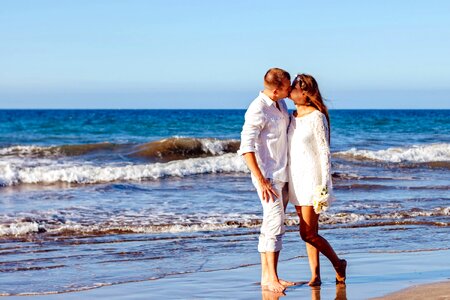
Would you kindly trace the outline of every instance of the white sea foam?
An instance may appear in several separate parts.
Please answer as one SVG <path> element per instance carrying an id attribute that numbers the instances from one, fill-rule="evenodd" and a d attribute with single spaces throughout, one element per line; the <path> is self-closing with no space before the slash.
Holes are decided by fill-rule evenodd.
<path id="1" fill-rule="evenodd" d="M 80 208 L 73 208 L 60 212 L 56 212 L 52 210 L 32 214 L 28 213 L 20 213 L 15 216 L 7 215 L 0 215 L 0 220 L 5 223 L 0 223 L 0 236 L 18 236 L 41 232 L 46 232 L 52 234 L 84 234 L 118 232 L 149 233 L 167 233 L 221 230 L 242 227 L 250 228 L 259 225 L 261 221 L 259 216 L 252 214 L 224 213 L 194 213 L 187 215 L 181 215 L 172 213 L 151 211 L 144 210 L 140 211 L 125 210 L 120 213 L 116 212 L 113 214 L 106 212 L 98 213 Z"/>
<path id="2" fill-rule="evenodd" d="M 431 162 L 437 162 L 450 161 L 450 144 L 446 143 L 437 143 L 433 144 L 415 145 L 407 147 L 390 148 L 383 150 L 359 150 L 355 148 L 348 150 L 334 153 L 334 155 L 338 157 L 362 160 L 366 159 L 371 160 L 396 163 L 403 162 L 414 162 L 418 163 Z"/>
<path id="3" fill-rule="evenodd" d="M 48 211 L 35 214 L 21 214 L 14 216 L 0 215 L 0 220 L 5 223 L 0 223 L 0 236 L 21 236 L 40 232 L 57 235 L 136 233 L 171 233 L 227 230 L 237 228 L 257 228 L 261 226 L 262 219 L 260 215 L 231 213 L 196 213 L 185 215 L 163 212 L 135 211 L 125 210 L 121 212 L 107 213 L 99 213 L 88 209 L 74 208 L 63 212 Z M 350 225 L 367 222 L 391 221 L 406 220 L 413 221 L 417 218 L 421 219 L 428 217 L 445 217 L 450 216 L 450 207 L 437 207 L 432 209 L 419 211 L 411 210 L 401 211 L 397 210 L 379 214 L 375 213 L 362 214 L 354 213 L 336 213 L 328 212 L 321 214 L 320 219 L 321 224 L 346 224 Z M 297 216 L 293 213 L 287 216 L 286 222 L 287 226 L 298 226 L 299 222 Z M 441 222 L 441 226 L 449 226 L 449 223 Z"/>
<path id="4" fill-rule="evenodd" d="M 15 155 L 22 156 L 34 154 L 40 152 L 50 151 L 53 147 L 43 147 L 32 145 L 28 146 L 20 145 L 15 145 L 17 146 L 13 146 L 4 148 L 0 148 L 0 155 L 6 156 L 7 155 Z"/>
<path id="5" fill-rule="evenodd" d="M 23 235 L 31 233 L 34 233 L 39 231 L 39 224 L 35 222 L 16 222 L 18 223 L 6 224 L 0 224 L 0 236 L 16 236 Z"/>
<path id="6" fill-rule="evenodd" d="M 129 180 L 136 181 L 161 178 L 165 177 L 174 176 L 182 177 L 192 175 L 213 173 L 234 172 L 249 172 L 243 159 L 236 154 L 229 153 L 220 156 L 203 158 L 198 158 L 174 161 L 166 163 L 140 164 L 131 164 L 119 166 L 112 164 L 107 164 L 98 166 L 86 163 L 66 162 L 61 162 L 55 161 L 49 164 L 49 160 L 46 160 L 46 165 L 29 167 L 25 161 L 22 162 L 17 160 L 0 162 L 0 185 L 7 186 L 16 185 L 24 183 L 55 183 L 59 182 L 72 183 L 84 183 L 82 184 Z"/>
<path id="7" fill-rule="evenodd" d="M 228 140 L 208 139 L 199 139 L 202 145 L 203 151 L 206 153 L 210 153 L 214 155 L 220 155 L 225 153 L 224 151 L 231 141 L 232 142 L 239 142 L 236 140 Z"/>

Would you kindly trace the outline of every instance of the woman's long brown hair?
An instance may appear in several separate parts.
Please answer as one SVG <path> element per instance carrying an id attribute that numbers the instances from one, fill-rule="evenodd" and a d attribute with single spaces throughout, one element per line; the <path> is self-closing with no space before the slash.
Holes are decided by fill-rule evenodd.
<path id="1" fill-rule="evenodd" d="M 298 82 L 302 90 L 305 94 L 308 103 L 315 108 L 325 115 L 326 119 L 327 119 L 329 136 L 328 139 L 330 143 L 331 130 L 330 125 L 330 120 L 328 110 L 326 105 L 325 105 L 322 97 L 317 83 L 315 79 L 310 75 L 302 74 L 297 75 L 292 84 L 292 87 L 295 87 Z"/>

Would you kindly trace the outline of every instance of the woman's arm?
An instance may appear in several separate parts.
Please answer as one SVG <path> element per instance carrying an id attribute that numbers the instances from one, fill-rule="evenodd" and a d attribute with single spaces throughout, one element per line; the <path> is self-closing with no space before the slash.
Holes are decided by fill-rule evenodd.
<path id="1" fill-rule="evenodd" d="M 331 188 L 330 186 L 331 170 L 331 157 L 329 141 L 329 131 L 327 121 L 325 116 L 321 113 L 317 115 L 314 121 L 314 132 L 316 140 L 321 171 L 322 178 L 321 179 L 321 185 Z"/>

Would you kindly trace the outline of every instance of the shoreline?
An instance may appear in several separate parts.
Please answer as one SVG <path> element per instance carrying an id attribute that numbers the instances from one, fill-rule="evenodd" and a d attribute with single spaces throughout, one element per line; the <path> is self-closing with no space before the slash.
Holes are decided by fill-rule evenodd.
<path id="1" fill-rule="evenodd" d="M 411 289 L 420 288 L 425 294 L 429 290 L 427 286 L 415 286 L 432 283 L 433 288 L 436 282 L 444 282 L 445 286 L 450 286 L 450 267 L 442 264 L 450 254 L 450 249 L 413 252 L 383 252 L 365 252 L 342 255 L 349 262 L 347 274 L 348 274 L 347 286 L 335 286 L 334 281 L 334 271 L 328 261 L 321 256 L 322 286 L 318 289 L 308 287 L 309 270 L 306 258 L 287 260 L 280 261 L 279 268 L 279 273 L 283 279 L 294 281 L 299 285 L 287 289 L 285 299 L 348 299 L 366 299 L 379 297 L 374 299 L 402 299 L 392 297 L 398 294 L 407 292 Z M 234 269 L 169 276 L 161 279 L 108 285 L 93 289 L 57 294 L 4 296 L 4 299 L 83 299 L 88 298 L 127 299 L 147 299 L 152 298 L 175 299 L 278 299 L 281 295 L 262 291 L 258 284 L 260 265 L 238 267 Z"/>

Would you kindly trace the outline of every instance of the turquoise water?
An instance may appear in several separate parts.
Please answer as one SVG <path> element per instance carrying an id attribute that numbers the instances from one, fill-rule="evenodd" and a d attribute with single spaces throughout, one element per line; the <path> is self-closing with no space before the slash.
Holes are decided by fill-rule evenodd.
<path id="1" fill-rule="evenodd" d="M 238 138 L 244 111 L 235 110 L 100 110 L 2 110 L 0 114 L 0 145 L 16 145 L 21 144 L 58 145 L 74 143 L 95 143 L 107 141 L 117 143 L 141 143 L 173 136 L 207 137 L 226 138 Z"/>
<path id="2" fill-rule="evenodd" d="M 245 110 L 0 110 L 0 146 L 19 145 L 55 145 L 106 142 L 124 143 L 131 142 L 140 143 L 175 136 L 204 137 L 211 137 L 223 139 L 238 139 L 243 121 Z M 407 137 L 409 143 L 450 142 L 450 110 L 331 110 L 334 149 L 342 150 L 360 144 L 370 147 L 382 149 L 387 146 L 396 145 L 403 146 Z"/>
<path id="3" fill-rule="evenodd" d="M 73 291 L 113 284 L 208 270 L 229 269 L 258 262 L 256 247 L 261 216 L 261 210 L 245 164 L 236 153 L 245 110 L 0 110 L 0 295 Z M 321 216 L 322 233 L 340 254 L 374 251 L 410 251 L 449 248 L 450 185 L 450 110 L 333 110 L 331 114 L 333 166 L 333 177 L 337 200 L 331 209 Z M 304 257 L 306 253 L 298 238 L 296 217 L 291 206 L 288 210 L 288 228 L 282 258 Z"/>

